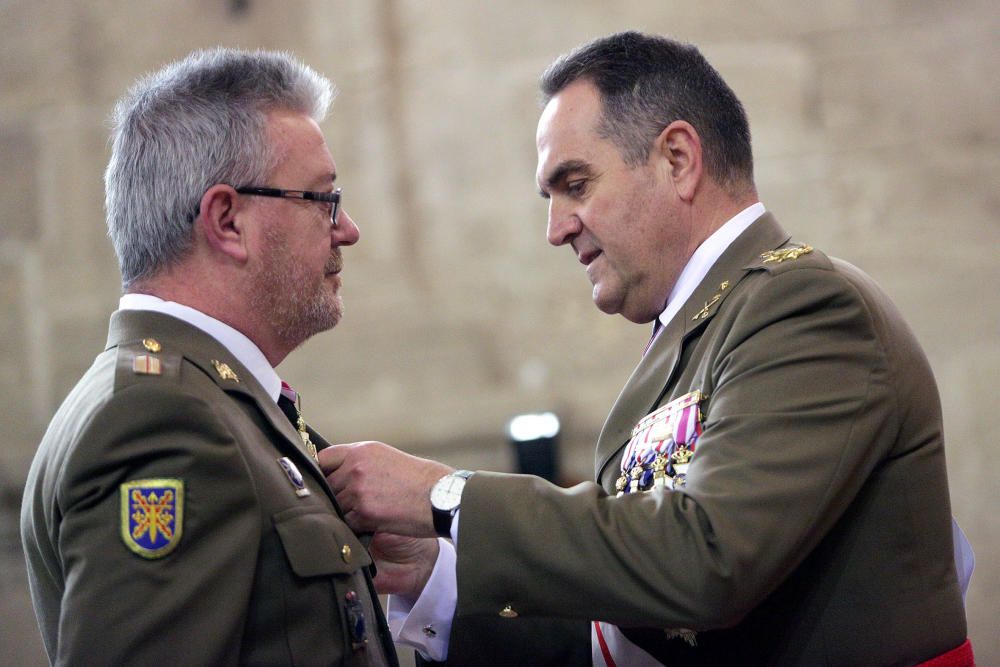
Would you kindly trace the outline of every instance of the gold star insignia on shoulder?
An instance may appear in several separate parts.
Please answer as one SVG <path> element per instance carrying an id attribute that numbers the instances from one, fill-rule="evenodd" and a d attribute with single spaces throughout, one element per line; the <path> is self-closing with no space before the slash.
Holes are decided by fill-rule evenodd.
<path id="1" fill-rule="evenodd" d="M 769 262 L 780 263 L 789 260 L 793 260 L 797 259 L 801 256 L 812 252 L 813 248 L 808 245 L 779 249 L 765 252 L 761 254 L 762 263 L 771 263 Z"/>
<path id="2" fill-rule="evenodd" d="M 237 375 L 226 363 L 215 360 L 210 361 L 222 380 L 231 380 L 238 383 L 239 379 Z"/>

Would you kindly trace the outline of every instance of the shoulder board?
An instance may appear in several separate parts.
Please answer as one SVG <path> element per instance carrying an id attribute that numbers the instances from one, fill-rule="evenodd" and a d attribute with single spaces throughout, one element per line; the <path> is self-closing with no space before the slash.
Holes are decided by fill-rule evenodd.
<path id="1" fill-rule="evenodd" d="M 118 345 L 115 376 L 115 390 L 144 381 L 178 380 L 180 376 L 181 354 L 166 349 L 154 338 L 146 338 L 140 341 Z"/>
<path id="2" fill-rule="evenodd" d="M 747 268 L 751 270 L 764 270 L 770 273 L 777 273 L 796 268 L 805 268 L 828 267 L 830 263 L 826 255 L 807 244 L 790 243 L 776 249 L 760 253 L 754 263 L 750 264 Z"/>

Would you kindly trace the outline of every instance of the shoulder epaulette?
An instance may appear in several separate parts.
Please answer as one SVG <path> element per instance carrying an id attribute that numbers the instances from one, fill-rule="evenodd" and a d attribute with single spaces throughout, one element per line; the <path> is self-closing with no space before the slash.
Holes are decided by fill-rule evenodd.
<path id="1" fill-rule="evenodd" d="M 117 358 L 115 378 L 115 390 L 131 385 L 149 378 L 168 379 L 179 379 L 182 356 L 178 353 L 163 349 L 162 345 L 154 338 L 145 338 L 140 341 L 119 345 L 117 349 Z"/>
<path id="2" fill-rule="evenodd" d="M 758 260 L 748 268 L 765 270 L 771 273 L 776 273 L 791 269 L 809 266 L 813 267 L 827 265 L 829 261 L 825 254 L 809 245 L 793 243 L 783 247 L 761 253 Z"/>

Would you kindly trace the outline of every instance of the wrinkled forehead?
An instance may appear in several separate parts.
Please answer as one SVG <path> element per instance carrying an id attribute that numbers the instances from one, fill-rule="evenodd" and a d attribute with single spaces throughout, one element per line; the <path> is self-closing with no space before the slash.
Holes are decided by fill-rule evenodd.
<path id="1" fill-rule="evenodd" d="M 268 133 L 275 153 L 276 163 L 271 172 L 308 183 L 311 187 L 295 186 L 304 189 L 314 189 L 336 179 L 336 166 L 321 129 L 311 117 L 299 113 L 279 111 L 268 113 Z"/>
<path id="2" fill-rule="evenodd" d="M 546 105 L 540 117 L 536 133 L 536 146 L 538 158 L 536 178 L 539 187 L 543 187 L 560 164 L 569 161 L 586 161 L 592 158 L 592 154 L 603 140 L 598 132 L 601 110 L 600 98 L 596 88 L 588 82 L 576 82 L 558 93 Z"/>

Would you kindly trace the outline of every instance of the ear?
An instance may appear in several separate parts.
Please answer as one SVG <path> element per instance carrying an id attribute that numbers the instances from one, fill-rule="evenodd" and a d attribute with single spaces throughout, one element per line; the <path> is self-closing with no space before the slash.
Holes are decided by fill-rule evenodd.
<path id="1" fill-rule="evenodd" d="M 654 150 L 663 158 L 668 174 L 668 179 L 673 182 L 678 193 L 682 200 L 690 202 L 693 198 L 703 175 L 703 160 L 700 138 L 692 125 L 686 121 L 678 120 L 669 124 L 654 141 Z"/>
<path id="2" fill-rule="evenodd" d="M 242 219 L 237 216 L 240 203 L 238 194 L 230 185 L 217 184 L 205 191 L 200 203 L 200 212 L 195 222 L 211 250 L 226 256 L 241 264 L 246 262 L 249 254 L 247 232 Z"/>

